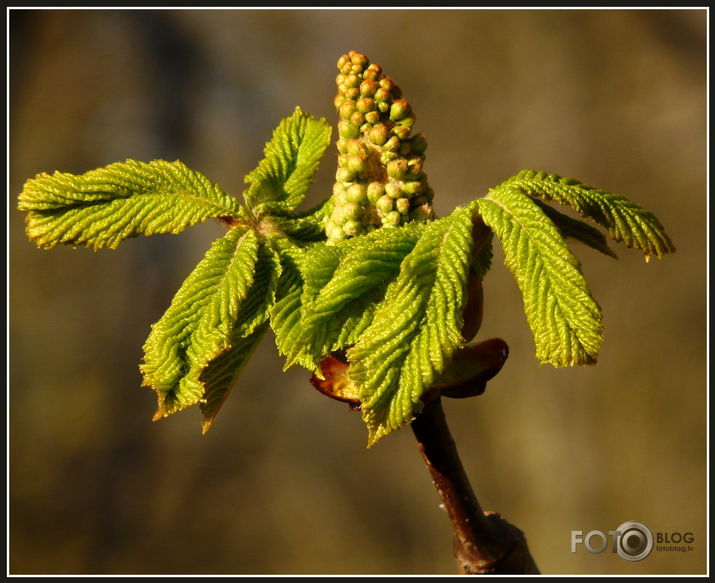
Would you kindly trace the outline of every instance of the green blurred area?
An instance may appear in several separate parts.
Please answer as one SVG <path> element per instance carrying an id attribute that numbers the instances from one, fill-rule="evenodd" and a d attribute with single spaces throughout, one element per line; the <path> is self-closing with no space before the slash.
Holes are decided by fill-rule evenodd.
<path id="1" fill-rule="evenodd" d="M 605 344 L 596 367 L 557 370 L 537 363 L 518 291 L 497 245 L 494 266 L 485 281 L 485 321 L 479 337 L 503 337 L 511 347 L 510 359 L 482 397 L 445 403 L 456 441 L 482 506 L 502 514 L 526 533 L 533 556 L 543 573 L 704 573 L 706 556 L 706 14 L 704 10 L 575 10 L 233 11 L 11 10 L 10 29 L 10 574 L 238 573 L 455 573 L 450 526 L 408 428 L 367 449 L 361 417 L 313 390 L 303 369 L 284 372 L 270 335 L 263 340 L 208 435 L 201 437 L 198 408 L 152 424 L 154 394 L 140 386 L 141 345 L 181 282 L 222 229 L 216 224 L 200 225 L 181 235 L 133 239 L 114 252 L 60 249 L 45 253 L 26 240 L 16 200 L 25 179 L 44 171 L 82 172 L 121 159 L 179 158 L 238 196 L 274 126 L 297 106 L 332 121 L 336 58 L 352 48 L 364 52 L 402 87 L 430 144 L 425 167 L 442 216 L 524 168 L 544 169 L 622 194 L 657 214 L 678 248 L 674 256 L 645 264 L 640 254 L 616 245 L 618 262 L 581 246 L 574 249 L 605 315 Z M 629 563 L 612 553 L 570 552 L 571 530 L 612 530 L 629 519 L 643 522 L 655 532 L 694 532 L 692 553 L 653 552 L 644 562 Z M 330 194 L 336 153 L 331 147 L 306 207 Z"/>

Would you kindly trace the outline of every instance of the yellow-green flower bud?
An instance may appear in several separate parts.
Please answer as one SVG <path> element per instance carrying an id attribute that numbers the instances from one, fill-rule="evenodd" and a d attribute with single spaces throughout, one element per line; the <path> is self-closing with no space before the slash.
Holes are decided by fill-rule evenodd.
<path id="1" fill-rule="evenodd" d="M 398 99 L 392 103 L 390 110 L 390 118 L 393 120 L 400 120 L 404 118 L 408 115 L 410 108 L 408 102 L 404 99 Z"/>
<path id="2" fill-rule="evenodd" d="M 411 130 L 414 125 L 416 119 L 413 113 L 411 111 L 408 115 L 399 121 L 399 125 L 403 126 Z"/>
<path id="3" fill-rule="evenodd" d="M 337 64 L 338 69 L 343 69 L 341 68 L 350 61 L 350 59 L 349 55 L 345 54 L 344 54 L 338 59 Z"/>
<path id="4" fill-rule="evenodd" d="M 374 204 L 385 192 L 385 188 L 383 183 L 376 181 L 370 183 L 367 187 L 367 194 L 369 202 Z"/>
<path id="5" fill-rule="evenodd" d="M 396 152 L 400 146 L 400 139 L 396 136 L 392 136 L 384 143 L 383 148 L 384 150 Z"/>
<path id="6" fill-rule="evenodd" d="M 346 88 L 344 91 L 346 98 L 353 99 L 353 100 L 358 98 L 359 96 L 359 89 L 356 87 L 352 87 L 350 88 Z"/>
<path id="7" fill-rule="evenodd" d="M 392 79 L 388 77 L 383 77 L 379 82 L 380 87 L 386 91 L 393 94 L 400 91 L 399 87 L 396 84 Z"/>
<path id="8" fill-rule="evenodd" d="M 375 91 L 374 98 L 378 103 L 386 103 L 390 101 L 392 97 L 388 91 L 382 88 L 380 88 Z"/>
<path id="9" fill-rule="evenodd" d="M 357 174 L 364 172 L 367 168 L 368 165 L 366 157 L 352 156 L 348 158 L 347 168 Z"/>
<path id="10" fill-rule="evenodd" d="M 375 109 L 376 105 L 374 99 L 367 97 L 363 97 L 357 100 L 356 106 L 357 110 L 363 113 L 369 112 Z"/>
<path id="11" fill-rule="evenodd" d="M 409 160 L 407 174 L 408 178 L 418 179 L 422 171 L 423 166 L 423 162 L 421 158 L 413 158 Z"/>
<path id="12" fill-rule="evenodd" d="M 350 202 L 348 190 L 344 188 L 343 190 L 336 195 L 335 196 L 335 203 L 340 206 Z"/>
<path id="13" fill-rule="evenodd" d="M 369 59 L 365 55 L 355 51 L 350 51 L 349 54 L 352 64 L 358 65 L 362 68 L 368 65 Z"/>
<path id="14" fill-rule="evenodd" d="M 364 73 L 364 78 L 370 80 L 376 80 L 376 81 L 380 79 L 382 74 L 382 69 L 380 65 L 372 63 L 368 66 Z"/>
<path id="15" fill-rule="evenodd" d="M 354 111 L 350 118 L 350 123 L 355 126 L 359 128 L 365 121 L 364 114 L 358 111 Z"/>
<path id="16" fill-rule="evenodd" d="M 367 157 L 368 153 L 366 146 L 358 139 L 350 140 L 347 144 L 347 152 L 352 156 L 356 156 Z"/>
<path id="17" fill-rule="evenodd" d="M 379 111 L 371 111 L 365 114 L 365 118 L 366 122 L 373 125 L 378 123 L 380 118 L 380 114 Z"/>
<path id="18" fill-rule="evenodd" d="M 434 212 L 430 204 L 424 204 L 416 207 L 411 211 L 411 216 L 413 220 L 418 221 L 424 221 L 429 220 L 434 218 Z"/>
<path id="19" fill-rule="evenodd" d="M 388 182 L 385 186 L 385 191 L 387 196 L 391 197 L 393 199 L 397 199 L 403 196 L 403 193 L 401 187 L 398 183 L 394 182 Z"/>
<path id="20" fill-rule="evenodd" d="M 399 155 L 395 152 L 389 151 L 385 150 L 387 151 L 383 151 L 380 155 L 380 162 L 385 166 L 391 161 L 397 159 Z"/>
<path id="21" fill-rule="evenodd" d="M 378 83 L 375 81 L 370 79 L 366 79 L 359 85 L 360 94 L 365 97 L 372 97 L 375 93 L 379 87 Z"/>
<path id="22" fill-rule="evenodd" d="M 405 194 L 413 196 L 416 195 L 420 195 L 424 189 L 424 184 L 420 181 L 416 180 L 414 181 L 407 181 L 403 183 L 403 190 Z"/>
<path id="23" fill-rule="evenodd" d="M 352 182 L 355 178 L 355 173 L 347 168 L 339 168 L 336 173 L 336 179 L 343 182 Z"/>
<path id="24" fill-rule="evenodd" d="M 380 155 L 380 163 L 386 166 L 389 162 L 398 158 L 398 154 L 395 152 L 389 151 L 385 150 L 387 151 L 383 151 Z"/>
<path id="25" fill-rule="evenodd" d="M 336 145 L 339 152 L 343 154 L 347 152 L 347 149 L 349 140 L 341 137 L 337 141 Z"/>
<path id="26" fill-rule="evenodd" d="M 369 139 L 373 144 L 378 145 L 383 145 L 387 140 L 389 132 L 388 128 L 383 124 L 378 124 L 371 129 L 369 135 Z"/>
<path id="27" fill-rule="evenodd" d="M 387 172 L 388 176 L 396 179 L 400 179 L 404 176 L 408 169 L 408 163 L 406 159 L 402 158 L 398 158 L 387 163 Z"/>
<path id="28" fill-rule="evenodd" d="M 328 233 L 326 229 L 326 234 L 331 241 L 339 241 L 343 240 L 347 238 L 347 236 L 341 226 L 335 225 L 331 232 Z"/>
<path id="29" fill-rule="evenodd" d="M 349 202 L 341 206 L 342 216 L 346 218 L 347 220 L 360 218 L 363 214 L 364 208 L 358 204 L 353 202 Z"/>
<path id="30" fill-rule="evenodd" d="M 392 133 L 396 136 L 401 140 L 405 140 L 409 137 L 411 129 L 401 125 L 397 125 L 392 128 Z"/>
<path id="31" fill-rule="evenodd" d="M 378 103 L 378 108 L 380 112 L 384 113 L 388 112 L 390 108 L 390 105 L 388 101 L 383 101 Z"/>
<path id="32" fill-rule="evenodd" d="M 337 111 L 338 110 L 339 110 L 342 104 L 345 100 L 345 97 L 341 94 L 339 94 L 335 96 L 334 101 L 334 105 Z"/>
<path id="33" fill-rule="evenodd" d="M 363 226 L 361 222 L 356 220 L 348 220 L 343 224 L 342 228 L 346 236 L 355 236 L 361 234 L 363 230 Z"/>
<path id="34" fill-rule="evenodd" d="M 391 211 L 383 219 L 385 226 L 399 226 L 402 220 L 401 214 L 397 211 Z"/>
<path id="35" fill-rule="evenodd" d="M 377 199 L 376 206 L 380 213 L 386 215 L 394 209 L 395 202 L 390 196 L 385 195 Z"/>
<path id="36" fill-rule="evenodd" d="M 359 129 L 354 125 L 350 123 L 343 120 L 338 123 L 338 130 L 340 137 L 348 139 L 356 139 L 359 135 Z"/>
<path id="37" fill-rule="evenodd" d="M 351 72 L 350 74 L 345 77 L 344 84 L 347 88 L 351 88 L 358 87 L 361 81 L 360 77 L 356 74 Z"/>
<path id="38" fill-rule="evenodd" d="M 358 204 L 362 206 L 366 205 L 368 201 L 367 194 L 367 188 L 364 184 L 356 183 L 348 188 L 347 193 L 347 201 Z"/>
<path id="39" fill-rule="evenodd" d="M 339 116 L 342 120 L 349 120 L 351 115 L 355 112 L 356 108 L 356 104 L 352 100 L 344 99 L 340 107 L 338 112 Z"/>
<path id="40" fill-rule="evenodd" d="M 408 198 L 403 197 L 396 200 L 395 203 L 396 210 L 402 215 L 406 215 L 410 209 L 410 202 Z"/>

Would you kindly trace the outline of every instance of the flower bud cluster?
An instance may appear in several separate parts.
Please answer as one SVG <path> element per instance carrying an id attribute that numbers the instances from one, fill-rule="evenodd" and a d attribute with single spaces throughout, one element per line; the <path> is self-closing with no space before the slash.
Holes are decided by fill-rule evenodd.
<path id="1" fill-rule="evenodd" d="M 433 218 L 432 201 L 433 193 L 423 172 L 424 156 L 427 144 L 423 134 L 412 135 L 415 116 L 408 102 L 402 97 L 400 88 L 384 73 L 379 65 L 370 63 L 366 56 L 351 50 L 337 61 L 339 72 L 336 78 L 338 92 L 334 102 L 339 117 L 338 128 L 338 167 L 333 193 L 334 206 L 332 214 L 326 222 L 325 229 L 329 241 L 336 241 L 365 233 L 382 226 L 398 226 L 412 220 L 427 220 Z"/>

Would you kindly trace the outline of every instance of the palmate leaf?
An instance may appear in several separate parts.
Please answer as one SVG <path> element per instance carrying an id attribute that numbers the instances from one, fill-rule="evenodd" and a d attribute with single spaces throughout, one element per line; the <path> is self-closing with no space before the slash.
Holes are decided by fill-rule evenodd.
<path id="1" fill-rule="evenodd" d="M 310 257 L 317 264 L 314 270 L 322 274 L 309 280 L 301 300 L 300 328 L 290 358 L 299 355 L 302 361 L 311 358 L 319 375 L 318 363 L 323 356 L 354 343 L 372 320 L 376 306 L 383 298 L 387 287 L 397 274 L 403 260 L 414 247 L 424 229 L 424 224 L 412 223 L 400 229 L 381 229 L 373 231 L 365 236 L 331 246 L 326 246 L 324 250 L 334 254 L 335 262 L 321 261 L 316 257 Z M 329 270 L 329 279 L 324 277 L 326 264 Z M 304 272 L 311 272 L 304 263 Z"/>
<path id="2" fill-rule="evenodd" d="M 157 419 L 197 403 L 203 403 L 206 429 L 226 395 L 232 381 L 253 345 L 248 338 L 266 321 L 274 299 L 281 267 L 274 251 L 258 239 L 255 232 L 235 227 L 215 242 L 175 295 L 169 308 L 158 322 L 154 324 L 144 347 L 143 384 L 157 391 L 158 399 Z M 226 371 L 227 363 L 233 367 L 233 376 Z"/>
<path id="3" fill-rule="evenodd" d="M 59 244 L 82 245 L 96 250 L 102 248 L 116 248 L 122 240 L 142 234 L 178 233 L 190 226 L 211 218 L 240 216 L 238 200 L 222 192 L 220 188 L 201 174 L 188 168 L 180 161 L 155 160 L 147 163 L 127 160 L 78 175 L 56 172 L 51 175 L 43 173 L 27 181 L 19 198 L 19 210 L 27 211 L 26 228 L 28 237 L 41 247 L 51 248 Z"/>
<path id="4" fill-rule="evenodd" d="M 558 366 L 595 363 L 602 340 L 601 310 L 592 297 L 580 269 L 580 265 L 567 246 L 558 230 L 536 202 L 507 183 L 477 201 L 479 212 L 485 223 L 493 230 L 503 247 L 506 265 L 512 272 L 522 293 L 527 320 L 534 335 L 537 359 Z"/>
<path id="5" fill-rule="evenodd" d="M 523 170 L 497 188 L 513 188 L 524 194 L 571 207 L 584 217 L 590 218 L 600 225 L 608 229 L 610 236 L 616 241 L 621 241 L 629 247 L 641 250 L 647 259 L 651 256 L 661 257 L 666 254 L 674 252 L 674 247 L 663 227 L 655 216 L 635 203 L 622 196 L 587 186 L 574 179 L 561 177 L 541 171 Z"/>
<path id="6" fill-rule="evenodd" d="M 247 204 L 256 217 L 271 214 L 279 215 L 292 211 L 302 202 L 318 168 L 320 160 L 330 142 L 331 128 L 324 119 L 316 119 L 303 112 L 300 108 L 296 108 L 292 116 L 284 119 L 275 130 L 271 139 L 265 146 L 263 159 L 256 168 L 245 177 L 245 182 L 251 186 L 243 193 Z"/>
<path id="7" fill-rule="evenodd" d="M 563 237 L 577 240 L 602 253 L 617 259 L 617 256 L 608 245 L 606 238 L 602 232 L 588 224 L 580 220 L 571 218 L 538 199 L 534 198 L 533 200 L 555 225 Z"/>
<path id="8" fill-rule="evenodd" d="M 369 431 L 368 446 L 383 436 L 411 421 L 423 406 L 421 398 L 464 341 L 460 332 L 466 299 L 465 289 L 472 256 L 472 208 L 457 209 L 448 217 L 429 223 L 414 247 L 401 263 L 399 273 L 390 285 L 370 324 L 347 353 L 350 364 L 349 375 L 359 385 L 362 415 Z"/>

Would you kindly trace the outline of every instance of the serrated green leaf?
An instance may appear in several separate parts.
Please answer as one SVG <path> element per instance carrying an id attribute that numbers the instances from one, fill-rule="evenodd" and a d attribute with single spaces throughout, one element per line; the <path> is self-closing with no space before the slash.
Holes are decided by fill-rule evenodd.
<path id="1" fill-rule="evenodd" d="M 236 199 L 222 192 L 218 186 L 199 173 L 188 168 L 180 161 L 155 160 L 148 163 L 128 160 L 90 171 L 80 175 L 57 172 L 51 175 L 43 173 L 27 181 L 19 198 L 19 210 L 27 211 L 26 228 L 28 237 L 41 247 L 51 248 L 59 244 L 81 245 L 95 249 L 116 248 L 122 240 L 142 234 L 178 233 L 190 226 L 211 218 L 238 218 L 241 212 L 239 203 Z"/>
<path id="2" fill-rule="evenodd" d="M 325 229 L 325 222 L 332 212 L 332 208 L 334 204 L 333 199 L 331 198 L 313 208 L 302 213 L 292 215 L 271 217 L 270 220 L 275 226 L 276 230 L 292 240 L 294 244 L 301 246 L 308 245 L 326 240 Z"/>
<path id="3" fill-rule="evenodd" d="M 213 360 L 201 375 L 201 381 L 204 385 L 204 396 L 199 403 L 203 415 L 202 430 L 204 434 L 208 431 L 215 417 L 228 396 L 231 388 L 235 383 L 238 376 L 262 338 L 268 326 L 267 321 L 248 336 L 232 340 L 231 348 Z"/>
<path id="4" fill-rule="evenodd" d="M 276 269 L 276 261 L 272 251 L 260 243 L 254 232 L 235 227 L 216 241 L 179 289 L 166 313 L 154 324 L 144 347 L 143 384 L 157 391 L 158 407 L 155 420 L 199 402 L 205 398 L 206 386 L 202 377 L 215 359 L 232 348 L 238 339 L 248 337 L 265 321 L 273 301 L 279 274 Z"/>
<path id="5" fill-rule="evenodd" d="M 280 214 L 292 211 L 302 202 L 318 168 L 319 163 L 327 147 L 330 143 L 331 127 L 324 119 L 316 119 L 303 112 L 300 108 L 296 108 L 292 116 L 283 120 L 274 132 L 271 141 L 266 144 L 264 151 L 264 158 L 255 169 L 246 176 L 245 182 L 250 185 L 244 195 L 247 204 L 256 217 L 268 214 Z"/>
<path id="6" fill-rule="evenodd" d="M 399 229 L 378 229 L 365 236 L 357 238 L 347 245 L 341 243 L 325 249 L 332 252 L 339 263 L 323 262 L 323 272 L 328 271 L 330 278 L 321 280 L 317 291 L 303 296 L 300 326 L 300 333 L 293 349 L 295 354 L 313 358 L 316 367 L 322 357 L 331 352 L 342 349 L 355 342 L 372 320 L 377 303 L 382 300 L 387 286 L 397 274 L 403 260 L 414 247 L 424 228 L 423 224 L 413 223 Z M 344 248 L 350 249 L 344 255 L 339 252 Z"/>
<path id="7" fill-rule="evenodd" d="M 332 246 L 322 243 L 316 244 L 307 249 L 292 246 L 286 247 L 282 250 L 283 275 L 279 285 L 278 299 L 271 313 L 271 325 L 275 333 L 277 346 L 280 354 L 287 357 L 284 370 L 297 363 L 313 371 L 317 370 L 313 357 L 301 350 L 299 342 L 302 329 L 302 307 L 304 302 L 309 302 L 331 278 L 342 257 L 356 242 L 347 240 L 343 246 Z"/>
<path id="8" fill-rule="evenodd" d="M 644 253 L 647 259 L 653 255 L 659 258 L 666 254 L 674 252 L 674 247 L 663 227 L 655 216 L 635 203 L 622 196 L 587 186 L 574 179 L 561 177 L 541 171 L 524 170 L 497 188 L 507 187 L 516 189 L 527 195 L 541 198 L 546 201 L 552 201 L 571 207 L 584 217 L 590 218 L 607 229 L 614 240 L 621 241 L 629 247 L 639 249 Z"/>
<path id="9" fill-rule="evenodd" d="M 581 272 L 579 263 L 568 248 L 558 230 L 533 199 L 513 188 L 503 186 L 490 192 L 486 197 L 476 201 L 484 222 L 493 230 L 503 247 L 506 265 L 512 272 L 522 293 L 527 320 L 534 335 L 537 359 L 558 366 L 595 363 L 602 340 L 601 310 L 591 295 Z"/>
<path id="10" fill-rule="evenodd" d="M 465 288 L 472 258 L 472 209 L 457 209 L 448 217 L 429 223 L 415 246 L 402 262 L 398 276 L 390 285 L 370 324 L 347 354 L 350 364 L 349 375 L 360 387 L 361 410 L 369 431 L 369 446 L 381 437 L 411 421 L 423 406 L 421 398 L 452 357 L 453 352 L 464 343 L 460 332 L 466 299 Z"/>
<path id="11" fill-rule="evenodd" d="M 282 267 L 277 253 L 264 241 L 259 241 L 258 254 L 251 286 L 239 309 L 231 336 L 230 347 L 207 365 L 201 374 L 200 381 L 203 385 L 204 396 L 200 402 L 203 418 L 202 426 L 203 434 L 207 432 L 220 408 L 228 396 L 232 386 L 266 331 L 270 312 L 274 304 Z"/>
<path id="12" fill-rule="evenodd" d="M 301 251 L 284 249 L 281 254 L 282 274 L 279 283 L 276 301 L 271 311 L 270 324 L 275 336 L 276 345 L 280 354 L 287 357 L 291 353 L 297 337 L 300 333 L 301 299 L 303 292 L 303 282 L 298 265 L 300 258 Z M 310 369 L 313 361 L 297 358 L 296 362 Z M 287 364 L 284 369 L 288 368 Z"/>
<path id="13" fill-rule="evenodd" d="M 573 238 L 601 252 L 614 258 L 618 256 L 612 251 L 608 245 L 605 237 L 602 232 L 582 221 L 570 217 L 558 211 L 549 205 L 535 198 L 533 200 L 555 225 L 564 238 Z"/>

